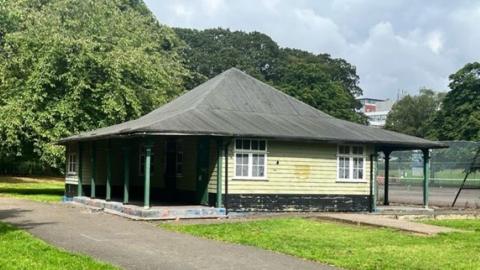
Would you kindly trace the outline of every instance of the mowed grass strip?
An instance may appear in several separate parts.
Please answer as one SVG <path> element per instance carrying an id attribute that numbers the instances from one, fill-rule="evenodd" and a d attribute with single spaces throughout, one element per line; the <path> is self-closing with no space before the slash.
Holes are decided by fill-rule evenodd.
<path id="1" fill-rule="evenodd" d="M 159 226 L 171 230 L 217 240 L 254 246 L 303 258 L 333 265 L 349 269 L 480 269 L 480 220 L 466 220 L 451 222 L 439 222 L 435 224 L 471 230 L 473 232 L 441 234 L 433 237 L 419 236 L 386 229 L 350 225 L 299 218 L 274 218 L 270 219 L 233 223 L 226 223 L 202 225 L 184 225 L 167 223 Z"/>
<path id="2" fill-rule="evenodd" d="M 73 269 L 119 269 L 111 265 L 97 261 L 87 256 L 80 255 L 67 252 L 52 246 L 22 230 L 16 228 L 7 224 L 0 222 L 0 269 L 60 269 L 64 270 Z"/>
<path id="3" fill-rule="evenodd" d="M 64 183 L 63 179 L 55 178 L 42 178 L 22 177 L 4 176 L 0 176 L 0 196 L 5 196 L 29 199 L 38 201 L 49 202 L 60 202 L 64 193 Z"/>

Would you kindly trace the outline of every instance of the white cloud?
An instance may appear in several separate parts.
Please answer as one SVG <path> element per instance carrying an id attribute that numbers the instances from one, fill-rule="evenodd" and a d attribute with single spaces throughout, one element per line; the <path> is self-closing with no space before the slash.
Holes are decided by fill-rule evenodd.
<path id="1" fill-rule="evenodd" d="M 173 6 L 173 10 L 174 10 L 176 16 L 186 19 L 190 19 L 193 14 L 193 10 L 192 10 L 186 6 L 181 4 L 177 4 Z"/>
<path id="2" fill-rule="evenodd" d="M 443 36 L 441 32 L 437 31 L 433 31 L 428 35 L 426 43 L 429 48 L 435 53 L 438 54 L 443 47 Z"/>
<path id="3" fill-rule="evenodd" d="M 225 4 L 223 0 L 203 0 L 203 6 L 206 13 L 207 14 L 210 16 L 214 16 L 219 10 L 225 7 Z"/>
<path id="4" fill-rule="evenodd" d="M 147 0 L 147 4 L 161 22 L 178 27 L 191 27 L 200 29 L 216 27 L 225 27 L 233 30 L 258 31 L 268 34 L 282 46 L 294 47 L 317 53 L 328 53 L 335 57 L 342 57 L 356 66 L 365 95 L 380 98 L 395 97 L 398 89 L 407 90 L 414 94 L 421 87 L 428 87 L 438 90 L 447 90 L 448 76 L 468 62 L 479 61 L 480 57 L 480 32 L 477 27 L 480 20 L 480 2 L 470 1 L 451 1 L 445 0 L 433 1 L 397 0 L 382 1 L 370 0 L 329 0 L 325 1 L 305 0 L 288 1 L 270 0 L 249 0 L 239 1 L 205 0 L 200 1 L 190 0 L 167 1 Z"/>

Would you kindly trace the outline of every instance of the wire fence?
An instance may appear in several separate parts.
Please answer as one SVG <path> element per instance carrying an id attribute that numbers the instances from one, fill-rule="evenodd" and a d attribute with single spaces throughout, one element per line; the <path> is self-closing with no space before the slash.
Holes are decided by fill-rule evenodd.
<path id="1" fill-rule="evenodd" d="M 472 164 L 473 159 L 477 150 L 480 146 L 480 142 L 456 141 L 445 141 L 450 147 L 445 149 L 435 149 L 431 151 L 430 176 L 429 184 L 430 190 L 430 201 L 432 205 L 446 206 L 451 204 L 465 176 L 466 171 Z M 422 200 L 423 170 L 423 155 L 421 151 L 401 151 L 392 153 L 390 158 L 389 181 L 389 196 L 390 202 L 397 203 L 407 203 L 420 204 Z M 471 207 L 480 208 L 480 172 L 470 173 L 466 185 L 469 190 L 462 191 L 458 205 L 464 207 Z M 384 191 L 384 168 L 385 164 L 383 156 L 381 154 L 378 161 L 378 170 L 377 177 L 378 191 L 377 198 L 382 202 Z"/>

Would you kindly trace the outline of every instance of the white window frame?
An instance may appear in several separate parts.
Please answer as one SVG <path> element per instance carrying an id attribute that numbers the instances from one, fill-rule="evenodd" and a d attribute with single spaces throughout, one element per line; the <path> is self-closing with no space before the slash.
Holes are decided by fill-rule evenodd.
<path id="1" fill-rule="evenodd" d="M 268 141 L 264 139 L 242 138 L 235 138 L 234 141 L 234 156 L 233 154 L 234 162 L 234 173 L 233 180 L 268 180 L 267 176 L 268 152 Z M 261 177 L 257 176 L 252 176 L 253 162 L 253 154 L 264 154 L 264 176 Z M 248 154 L 248 176 L 237 176 L 237 157 L 236 159 L 237 154 Z M 251 141 L 259 141 L 257 142 L 263 141 L 265 144 L 265 150 L 255 150 L 237 149 L 237 140 L 250 140 L 250 149 L 252 144 Z"/>
<path id="2" fill-rule="evenodd" d="M 336 176 L 337 182 L 352 182 L 359 183 L 367 182 L 366 178 L 367 174 L 366 169 L 366 147 L 362 145 L 348 144 L 343 144 L 341 145 L 337 145 L 337 163 Z M 348 158 L 349 166 L 349 178 L 340 178 L 340 157 Z M 362 165 L 363 177 L 361 178 L 354 178 L 354 158 L 363 158 L 363 167 Z M 349 154 L 340 154 L 340 147 L 349 147 Z M 358 147 L 362 149 L 362 154 L 353 154 L 353 147 Z"/>
<path id="3" fill-rule="evenodd" d="M 67 175 L 77 175 L 78 173 L 78 156 L 76 152 L 72 152 L 68 154 L 67 167 Z M 71 170 L 72 157 L 74 156 L 75 157 L 74 168 L 74 170 Z"/>

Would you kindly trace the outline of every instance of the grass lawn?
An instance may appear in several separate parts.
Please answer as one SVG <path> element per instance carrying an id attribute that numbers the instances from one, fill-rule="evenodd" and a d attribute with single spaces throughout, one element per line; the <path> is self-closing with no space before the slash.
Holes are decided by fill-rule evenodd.
<path id="1" fill-rule="evenodd" d="M 73 269 L 118 269 L 110 265 L 99 262 L 87 256 L 73 254 L 52 246 L 24 231 L 4 223 L 0 223 L 0 269 L 60 269 L 64 270 Z"/>
<path id="2" fill-rule="evenodd" d="M 273 218 L 271 219 L 243 222 L 200 225 L 173 224 L 169 223 L 159 225 L 167 229 L 213 239 L 259 247 L 349 269 L 480 269 L 480 220 L 435 221 L 429 222 L 439 225 L 465 229 L 473 232 L 443 234 L 432 237 L 418 236 L 386 229 L 348 225 L 298 218 Z"/>
<path id="3" fill-rule="evenodd" d="M 6 196 L 15 197 L 47 202 L 58 202 L 61 200 L 64 193 L 64 183 L 63 179 L 53 178 L 38 178 L 22 177 L 0 176 L 0 196 Z"/>

